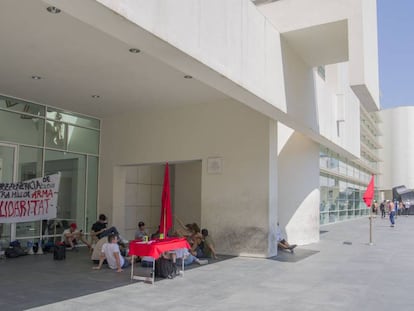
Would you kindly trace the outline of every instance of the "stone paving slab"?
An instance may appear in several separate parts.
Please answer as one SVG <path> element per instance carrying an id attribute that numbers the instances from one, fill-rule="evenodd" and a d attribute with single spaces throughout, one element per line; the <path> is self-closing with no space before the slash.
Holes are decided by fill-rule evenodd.
<path id="1" fill-rule="evenodd" d="M 376 310 L 414 310 L 413 283 L 414 271 L 413 263 L 414 249 L 414 217 L 398 217 L 396 227 L 390 229 L 388 220 L 377 217 L 374 221 L 374 245 L 368 245 L 369 227 L 367 218 L 329 225 L 322 227 L 321 242 L 311 245 L 299 246 L 298 249 L 317 251 L 319 252 L 295 262 L 286 262 L 266 259 L 238 257 L 188 271 L 185 276 L 159 282 L 151 285 L 140 282 L 36 308 L 31 310 L 110 310 L 152 310 L 156 311 L 195 310 L 298 310 L 302 311 L 311 310 Z M 352 243 L 344 245 L 344 241 Z"/>

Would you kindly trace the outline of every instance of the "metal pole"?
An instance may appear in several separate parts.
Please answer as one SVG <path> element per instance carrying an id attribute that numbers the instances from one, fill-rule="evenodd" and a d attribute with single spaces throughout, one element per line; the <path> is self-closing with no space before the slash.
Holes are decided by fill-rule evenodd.
<path id="1" fill-rule="evenodd" d="M 369 224 L 369 245 L 373 245 L 372 232 L 372 220 L 373 216 L 372 211 L 372 205 L 370 208 Z"/>

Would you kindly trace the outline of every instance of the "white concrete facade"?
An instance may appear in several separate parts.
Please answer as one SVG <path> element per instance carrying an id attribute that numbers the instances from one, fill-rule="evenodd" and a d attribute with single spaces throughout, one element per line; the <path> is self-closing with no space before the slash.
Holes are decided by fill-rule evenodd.
<path id="1" fill-rule="evenodd" d="M 388 198 L 390 197 L 392 188 L 398 186 L 404 185 L 409 189 L 414 189 L 414 163 L 412 159 L 414 158 L 414 145 L 412 139 L 414 132 L 412 121 L 414 117 L 414 107 L 410 106 L 401 106 L 396 108 L 381 110 L 379 114 L 382 120 L 380 127 L 382 134 L 380 141 L 383 147 L 380 151 L 381 156 L 383 160 L 380 164 L 381 175 L 379 175 L 379 189 L 383 191 L 387 191 Z"/>
<path id="2" fill-rule="evenodd" d="M 276 255 L 275 233 L 277 220 L 285 230 L 290 241 L 301 245 L 319 241 L 319 146 L 323 145 L 352 160 L 360 158 L 360 105 L 369 111 L 378 110 L 378 77 L 375 0 L 287 0 L 256 6 L 249 0 L 159 0 L 155 1 L 135 0 L 43 0 L 32 6 L 53 5 L 65 12 L 62 22 L 68 28 L 76 26 L 84 30 L 79 36 L 87 42 L 95 40 L 98 48 L 96 59 L 86 51 L 85 64 L 80 61 L 83 52 L 77 50 L 66 56 L 74 65 L 61 70 L 104 92 L 108 90 L 99 109 L 76 105 L 84 90 L 72 98 L 74 103 L 62 103 L 62 108 L 96 115 L 102 120 L 99 185 L 99 211 L 110 215 L 111 220 L 128 238 L 132 237 L 137 220 L 144 219 L 152 228 L 156 225 L 162 166 L 166 161 L 173 165 L 174 206 L 175 214 L 186 222 L 196 222 L 209 229 L 216 241 L 218 252 L 226 254 L 265 257 Z M 35 91 L 7 90 L 2 93 L 42 101 L 42 95 Z M 140 47 L 143 61 L 121 54 L 130 47 Z M 212 158 L 219 162 L 219 172 L 208 171 L 208 163 Z M 51 92 L 43 100 L 59 103 L 60 94 Z M 320 79 L 316 69 L 319 65 L 325 68 L 325 79 Z M 183 75 L 190 75 L 193 79 L 183 80 Z"/>

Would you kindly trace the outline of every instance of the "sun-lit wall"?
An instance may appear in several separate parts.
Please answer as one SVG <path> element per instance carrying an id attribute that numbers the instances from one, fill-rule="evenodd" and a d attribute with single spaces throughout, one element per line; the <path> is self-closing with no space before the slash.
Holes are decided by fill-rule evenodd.
<path id="1" fill-rule="evenodd" d="M 116 171 L 118 166 L 170 162 L 182 162 L 196 160 L 202 160 L 201 183 L 201 226 L 208 228 L 216 242 L 218 251 L 229 254 L 246 254 L 256 256 L 268 256 L 270 252 L 275 252 L 274 243 L 267 242 L 270 235 L 274 238 L 274 228 L 269 223 L 269 214 L 276 209 L 275 205 L 269 206 L 270 192 L 277 193 L 277 189 L 269 189 L 271 175 L 276 175 L 276 171 L 269 171 L 270 155 L 270 132 L 276 130 L 270 127 L 268 118 L 239 103 L 231 101 L 190 106 L 173 109 L 148 109 L 140 113 L 121 116 L 115 116 L 102 120 L 102 160 L 100 168 L 100 209 L 104 212 L 111 213 L 114 208 L 114 219 L 122 232 L 125 228 L 124 200 L 122 196 L 125 191 L 119 184 L 125 181 L 125 176 Z M 209 158 L 220 161 L 212 170 L 208 168 Z M 272 222 L 277 222 L 273 217 Z"/>
<path id="2" fill-rule="evenodd" d="M 394 108 L 382 110 L 379 114 L 382 120 L 380 124 L 380 130 L 382 134 L 380 141 L 384 149 L 380 149 L 380 154 L 383 160 L 380 164 L 380 169 L 382 173 L 379 177 L 379 190 L 390 190 L 394 187 L 404 185 L 409 189 L 414 189 L 414 143 L 412 138 L 414 135 L 414 128 L 411 121 L 414 120 L 414 106 L 403 106 Z"/>

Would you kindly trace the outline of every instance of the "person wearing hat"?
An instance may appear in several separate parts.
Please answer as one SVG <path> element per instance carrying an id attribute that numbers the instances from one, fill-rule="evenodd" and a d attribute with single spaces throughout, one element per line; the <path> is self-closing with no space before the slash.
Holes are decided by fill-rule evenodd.
<path id="1" fill-rule="evenodd" d="M 62 235 L 62 241 L 64 242 L 65 246 L 73 250 L 76 250 L 75 245 L 79 244 L 78 243 L 78 240 L 80 240 L 90 248 L 91 248 L 91 246 L 86 240 L 83 235 L 82 230 L 80 231 L 77 230 L 77 226 L 76 223 L 71 223 L 69 228 L 65 230 L 64 231 Z"/>
<path id="2" fill-rule="evenodd" d="M 137 239 L 144 240 L 145 236 L 148 236 L 148 232 L 147 234 L 145 227 L 145 223 L 142 221 L 141 220 L 138 224 L 138 228 L 136 232 L 135 233 L 135 239 Z"/>

